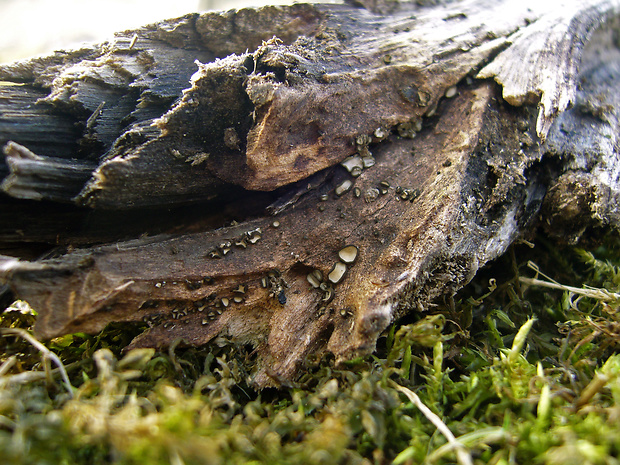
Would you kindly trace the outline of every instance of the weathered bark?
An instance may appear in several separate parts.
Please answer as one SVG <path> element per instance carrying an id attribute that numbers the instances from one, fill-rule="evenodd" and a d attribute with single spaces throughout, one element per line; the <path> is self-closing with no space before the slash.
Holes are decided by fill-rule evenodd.
<path id="1" fill-rule="evenodd" d="M 7 163 L 4 191 L 17 198 L 73 203 L 102 209 L 152 208 L 196 203 L 182 220 L 172 214 L 157 221 L 135 218 L 132 228 L 166 234 L 77 249 L 53 258 L 29 262 L 7 257 L 0 260 L 0 276 L 39 312 L 36 330 L 43 338 L 74 331 L 95 332 L 111 321 L 145 321 L 150 327 L 132 346 L 160 346 L 182 337 L 189 344 L 204 344 L 220 333 L 255 345 L 262 362 L 253 380 L 261 387 L 295 375 L 306 354 L 330 351 L 341 361 L 372 350 L 380 333 L 395 319 L 465 285 L 483 264 L 501 254 L 519 235 L 533 229 L 541 211 L 548 230 L 575 241 L 591 226 L 619 225 L 618 102 L 619 53 L 613 41 L 618 1 L 573 2 L 555 10 L 540 4 L 477 1 L 425 7 L 404 4 L 384 15 L 342 5 L 308 5 L 189 16 L 121 34 L 111 44 L 0 67 L 0 79 L 26 83 L 0 89 L 4 109 L 0 122 Z M 63 232 L 63 243 L 84 245 L 126 237 L 127 230 L 110 228 L 100 233 Z M 22 240 L 45 242 L 50 235 L 22 228 Z M 358 252 L 350 264 L 338 252 L 352 245 Z M 606 26 L 584 53 L 584 43 L 605 20 Z M 20 202 L 3 197 L 1 209 L 8 211 Z M 17 242 L 17 234 L 0 230 L 4 242 Z M 79 219 L 84 210 L 66 205 L 68 213 Z M 115 212 L 89 213 L 114 218 Z"/>
<path id="2" fill-rule="evenodd" d="M 574 95 L 576 72 L 584 40 L 606 15 L 615 13 L 616 3 L 598 0 L 558 9 L 537 1 L 508 10 L 504 2 L 459 2 L 431 8 L 408 7 L 385 17 L 344 6 L 298 6 L 264 9 L 253 17 L 249 10 L 237 13 L 193 15 L 119 35 L 113 43 L 0 68 L 0 80 L 26 81 L 35 87 L 26 94 L 33 100 L 40 85 L 50 92 L 39 104 L 41 114 L 64 112 L 59 140 L 73 141 L 77 148 L 66 143 L 63 159 L 80 152 L 84 158 L 101 157 L 102 162 L 84 188 L 75 193 L 77 203 L 108 208 L 119 208 L 193 201 L 211 197 L 221 190 L 224 181 L 252 189 L 269 190 L 298 180 L 338 162 L 356 151 L 352 140 L 358 135 L 414 123 L 430 112 L 447 89 L 479 70 L 482 77 L 493 77 L 504 86 L 504 98 L 514 105 L 542 100 L 537 132 L 544 136 L 555 113 L 564 110 Z M 31 149 L 30 142 L 40 144 L 38 124 L 32 133 L 11 137 L 12 128 L 6 128 L 7 137 Z M 26 187 L 11 177 L 4 186 L 12 195 L 30 198 Z M 12 149 L 9 157 L 19 180 L 19 163 L 32 158 Z M 27 181 L 35 198 L 45 195 L 46 189 Z M 292 45 L 260 41 L 279 34 Z M 82 137 L 76 142 L 74 125 L 70 122 L 83 124 Z M 178 98 L 192 75 L 192 85 L 169 111 L 170 104 Z M 80 161 L 75 171 L 89 171 Z M 205 63 L 195 72 L 195 59 Z M 523 74 L 522 64 L 526 59 L 528 73 Z M 46 150 L 36 155 L 55 156 Z M 218 62 L 213 59 L 235 53 Z M 31 107 L 24 118 L 33 117 Z M 130 178 L 133 189 L 125 189 Z"/>

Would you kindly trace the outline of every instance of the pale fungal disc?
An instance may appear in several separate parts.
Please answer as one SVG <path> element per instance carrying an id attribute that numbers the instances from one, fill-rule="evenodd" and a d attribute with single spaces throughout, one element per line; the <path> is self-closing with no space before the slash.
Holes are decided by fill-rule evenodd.
<path id="1" fill-rule="evenodd" d="M 341 196 L 347 192 L 349 191 L 353 184 L 351 180 L 345 180 L 339 185 L 335 188 L 335 192 L 337 196 Z"/>
<path id="2" fill-rule="evenodd" d="M 334 284 L 338 284 L 342 279 L 343 278 L 346 271 L 346 266 L 345 264 L 341 262 L 337 262 L 332 269 L 328 275 L 328 279 Z"/>
<path id="3" fill-rule="evenodd" d="M 401 123 L 397 126 L 397 130 L 400 137 L 405 138 L 413 139 L 416 135 L 413 125 L 410 121 L 405 123 Z"/>
<path id="4" fill-rule="evenodd" d="M 390 186 L 390 184 L 386 181 L 381 181 L 379 184 L 379 189 L 381 194 L 384 195 L 388 193 Z"/>
<path id="5" fill-rule="evenodd" d="M 307 276 L 307 281 L 311 284 L 313 288 L 319 288 L 320 284 L 320 280 L 318 280 L 314 273 L 309 273 Z"/>
<path id="6" fill-rule="evenodd" d="M 328 287 L 324 292 L 321 302 L 328 303 L 334 298 L 334 291 L 332 287 Z"/>
<path id="7" fill-rule="evenodd" d="M 363 134 L 356 137 L 356 144 L 361 145 L 359 146 L 367 145 L 371 142 L 371 138 L 370 136 L 366 134 Z"/>
<path id="8" fill-rule="evenodd" d="M 320 270 L 316 269 L 311 273 L 316 277 L 316 279 L 320 282 L 322 282 L 323 278 L 322 272 Z"/>
<path id="9" fill-rule="evenodd" d="M 377 128 L 374 132 L 374 136 L 379 139 L 383 139 L 384 138 L 388 135 L 386 130 L 382 128 Z"/>
<path id="10" fill-rule="evenodd" d="M 452 86 L 446 90 L 445 95 L 446 98 L 450 98 L 454 97 L 457 93 L 457 88 L 456 86 Z"/>
<path id="11" fill-rule="evenodd" d="M 364 199 L 366 203 L 370 203 L 375 201 L 378 197 L 380 193 L 378 189 L 373 187 L 374 188 L 369 188 L 364 194 Z"/>
<path id="12" fill-rule="evenodd" d="M 356 260 L 358 253 L 358 248 L 353 245 L 348 245 L 342 249 L 338 252 L 339 257 L 343 262 L 348 264 L 352 263 Z"/>
<path id="13" fill-rule="evenodd" d="M 369 168 L 375 165 L 375 161 L 374 157 L 370 156 L 368 156 L 362 158 L 363 167 L 365 168 Z"/>
<path id="14" fill-rule="evenodd" d="M 354 169 L 357 168 L 361 170 L 363 167 L 362 158 L 357 154 L 354 155 L 349 157 L 344 160 L 341 164 L 344 168 L 346 168 L 349 173 L 353 172 Z"/>

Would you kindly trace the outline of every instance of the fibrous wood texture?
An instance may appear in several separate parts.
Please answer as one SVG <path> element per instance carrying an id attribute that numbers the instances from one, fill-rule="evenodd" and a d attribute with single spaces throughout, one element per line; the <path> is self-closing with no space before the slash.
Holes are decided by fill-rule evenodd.
<path id="1" fill-rule="evenodd" d="M 203 344 L 220 334 L 255 345 L 261 361 L 253 380 L 261 387 L 294 377 L 307 354 L 331 352 L 341 361 L 372 350 L 379 335 L 395 319 L 457 290 L 485 263 L 501 254 L 523 232 L 533 229 L 541 212 L 547 230 L 575 242 L 590 226 L 618 225 L 618 97 L 614 91 L 620 72 L 614 20 L 620 5 L 610 1 L 568 2 L 561 9 L 538 2 L 465 1 L 424 7 L 411 4 L 373 6 L 379 13 L 344 5 L 303 5 L 191 15 L 117 35 L 110 43 L 0 67 L 0 79 L 23 85 L 0 86 L 0 140 L 6 148 L 1 212 L 13 212 L 20 206 L 45 205 L 38 216 L 45 218 L 54 202 L 66 203 L 58 211 L 77 224 L 84 216 L 104 228 L 58 228 L 57 241 L 66 245 L 91 245 L 32 262 L 7 257 L 0 260 L 0 276 L 40 313 L 36 329 L 43 338 L 74 331 L 98 331 L 111 321 L 144 321 L 149 327 L 132 346 L 160 346 L 181 338 L 190 344 Z M 53 220 L 36 229 L 26 220 L 19 233 L 3 225 L 4 243 L 49 242 L 54 233 Z M 123 225 L 118 210 L 130 210 L 132 219 Z M 138 238 L 140 228 L 152 234 Z"/>

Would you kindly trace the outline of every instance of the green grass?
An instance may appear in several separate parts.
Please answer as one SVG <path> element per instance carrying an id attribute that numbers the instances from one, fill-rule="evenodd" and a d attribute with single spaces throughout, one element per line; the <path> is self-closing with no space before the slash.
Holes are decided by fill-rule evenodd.
<path id="1" fill-rule="evenodd" d="M 374 355 L 336 368 L 331 359 L 308 360 L 304 376 L 291 388 L 256 392 L 247 383 L 254 359 L 248 349 L 219 340 L 204 348 L 172 348 L 164 352 L 140 350 L 123 355 L 121 351 L 135 333 L 125 327 L 111 326 L 97 336 L 78 334 L 52 340 L 45 346 L 64 363 L 72 388 L 63 383 L 59 369 L 25 338 L 6 333 L 6 328 L 31 328 L 34 316 L 14 310 L 1 315 L 0 364 L 0 455 L 3 464 L 303 464 L 415 464 L 480 463 L 503 464 L 616 464 L 620 455 L 620 326 L 619 303 L 612 294 L 620 290 L 620 239 L 610 234 L 598 248 L 588 251 L 548 244 L 541 238 L 534 249 L 522 244 L 479 273 L 475 280 L 456 296 L 437 307 L 432 315 L 417 314 L 389 329 Z M 536 277 L 527 261 L 534 260 L 541 271 L 564 285 L 605 289 L 594 297 L 582 297 L 567 291 L 527 285 L 519 277 Z"/>

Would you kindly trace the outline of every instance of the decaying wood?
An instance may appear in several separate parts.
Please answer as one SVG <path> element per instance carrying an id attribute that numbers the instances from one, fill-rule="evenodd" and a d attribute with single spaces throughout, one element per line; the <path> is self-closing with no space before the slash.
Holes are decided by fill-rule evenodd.
<path id="1" fill-rule="evenodd" d="M 47 87 L 50 93 L 41 101 L 41 113 L 64 111 L 63 131 L 76 131 L 66 114 L 85 126 L 77 148 L 88 157 L 99 155 L 103 159 L 87 185 L 75 194 L 77 203 L 98 207 L 119 208 L 175 203 L 210 198 L 222 190 L 222 181 L 260 190 L 270 190 L 300 179 L 343 160 L 355 151 L 354 136 L 413 122 L 430 113 L 446 90 L 479 70 L 482 77 L 493 77 L 504 86 L 504 98 L 512 104 L 542 100 L 537 132 L 544 136 L 554 115 L 565 108 L 574 95 L 576 72 L 584 40 L 606 15 L 615 13 L 616 3 L 600 1 L 574 2 L 560 9 L 537 2 L 515 8 L 500 2 L 459 2 L 432 8 L 407 8 L 384 17 L 344 6 L 298 6 L 265 9 L 250 21 L 251 12 L 195 15 L 119 35 L 113 43 L 0 68 L 0 80 L 27 81 L 35 87 L 27 97 L 35 99 L 36 88 Z M 17 177 L 5 181 L 5 191 L 28 199 L 28 190 L 19 184 L 19 163 L 32 161 L 16 149 L 7 156 Z M 290 45 L 260 41 L 274 36 L 295 41 Z M 38 132 L 22 135 L 26 147 L 40 136 Z M 35 184 L 31 197 L 40 198 L 46 190 Z M 75 134 L 62 134 L 61 140 L 75 141 Z M 70 158 L 77 149 L 68 145 L 65 152 Z M 89 165 L 76 167 L 76 171 L 88 170 Z M 170 106 L 184 90 L 182 100 Z M 185 91 L 190 75 L 193 85 Z M 521 72 L 525 61 L 529 73 Z M 133 188 L 125 189 L 130 178 Z"/>
<path id="2" fill-rule="evenodd" d="M 256 346 L 261 362 L 253 380 L 259 387 L 294 378 L 307 354 L 331 352 L 341 361 L 372 351 L 379 335 L 392 321 L 462 287 L 485 262 L 500 256 L 517 237 L 542 222 L 549 232 L 575 242 L 590 227 L 619 226 L 618 84 L 620 57 L 614 41 L 619 3 L 610 1 L 570 2 L 555 10 L 541 2 L 462 1 L 427 8 L 404 3 L 385 15 L 343 5 L 300 5 L 188 16 L 120 34 L 110 43 L 0 67 L 0 79 L 24 84 L 0 87 L 0 136 L 6 159 L 0 213 L 37 202 L 63 202 L 64 214 L 81 219 L 87 205 L 93 218 L 112 218 L 103 232 L 61 231 L 63 245 L 92 245 L 31 262 L 5 256 L 0 262 L 0 274 L 17 296 L 26 299 L 39 313 L 36 331 L 45 338 L 76 331 L 96 332 L 113 321 L 144 321 L 149 327 L 131 346 L 162 346 L 180 338 L 191 344 L 204 344 L 219 334 Z M 52 242 L 53 227 L 42 232 L 26 225 L 18 235 L 7 226 L 0 233 L 3 242 Z M 115 211 L 132 208 L 132 227 L 152 234 L 129 240 Z M 140 208 L 168 208 L 183 204 L 187 216 L 162 215 L 159 222 Z"/>

